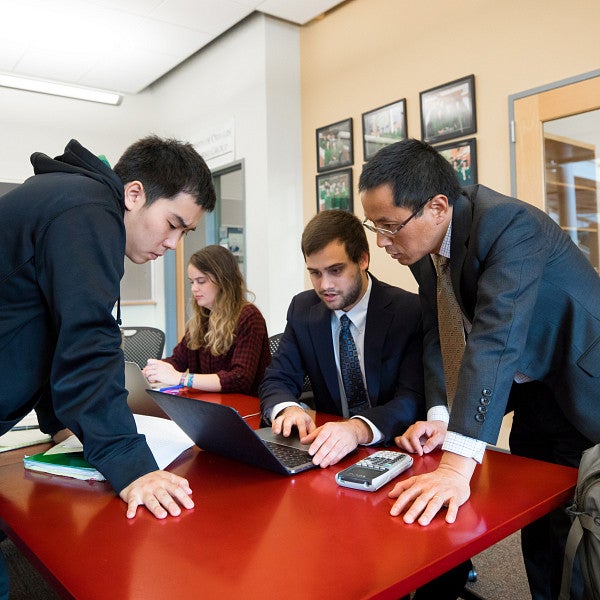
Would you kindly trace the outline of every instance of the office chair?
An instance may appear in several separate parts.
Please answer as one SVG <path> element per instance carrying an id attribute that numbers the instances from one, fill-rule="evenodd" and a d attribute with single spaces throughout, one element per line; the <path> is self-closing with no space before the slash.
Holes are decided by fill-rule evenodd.
<path id="1" fill-rule="evenodd" d="M 165 341 L 165 335 L 163 331 L 156 328 L 143 326 L 137 327 L 122 327 L 121 330 L 123 337 L 123 349 L 126 361 L 136 362 L 143 369 L 146 365 L 149 358 L 161 359 L 162 358 Z"/>
<path id="2" fill-rule="evenodd" d="M 278 351 L 280 340 L 283 334 L 284 333 L 280 333 L 269 337 L 268 342 L 269 342 L 269 346 L 272 357 L 275 356 L 276 352 Z"/>
<path id="3" fill-rule="evenodd" d="M 274 357 L 278 350 L 281 337 L 282 337 L 283 333 L 279 333 L 269 337 L 269 345 L 272 357 L 273 355 Z M 313 392 L 310 380 L 307 375 L 305 376 L 302 397 L 303 401 L 306 397 L 308 399 L 312 398 Z"/>

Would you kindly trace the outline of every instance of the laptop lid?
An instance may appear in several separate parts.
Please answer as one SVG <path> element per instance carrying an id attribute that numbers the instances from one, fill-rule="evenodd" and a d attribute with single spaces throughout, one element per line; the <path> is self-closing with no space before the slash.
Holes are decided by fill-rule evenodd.
<path id="1" fill-rule="evenodd" d="M 149 395 L 146 390 L 152 386 L 142 372 L 138 364 L 134 362 L 125 361 L 125 387 L 128 392 L 128 397 L 127 402 L 132 413 L 160 417 L 165 418 L 169 418 L 167 414 L 161 409 Z"/>
<path id="2" fill-rule="evenodd" d="M 305 445 L 301 445 L 298 438 L 286 438 L 282 436 L 275 436 L 269 427 L 254 431 L 239 413 L 232 407 L 196 399 L 173 395 L 153 390 L 147 390 L 153 399 L 164 411 L 195 443 L 199 447 L 208 451 L 278 473 L 290 475 L 315 467 Z M 274 442 L 279 445 L 303 450 L 306 454 L 302 463 L 291 467 L 286 466 L 267 445 Z"/>

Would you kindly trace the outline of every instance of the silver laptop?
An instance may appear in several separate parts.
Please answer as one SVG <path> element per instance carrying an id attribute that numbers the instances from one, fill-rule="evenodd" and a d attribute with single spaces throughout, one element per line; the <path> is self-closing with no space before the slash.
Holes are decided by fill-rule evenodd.
<path id="1" fill-rule="evenodd" d="M 273 434 L 271 428 L 253 430 L 239 413 L 233 407 L 165 393 L 155 390 L 147 390 L 153 399 L 164 411 L 195 443 L 199 447 L 205 450 L 275 472 L 288 475 L 298 473 L 315 467 L 306 445 L 302 445 L 297 437 L 287 438 Z"/>
<path id="2" fill-rule="evenodd" d="M 128 397 L 127 402 L 132 413 L 166 418 L 170 418 L 165 413 L 155 402 L 149 395 L 146 390 L 153 386 L 146 378 L 142 372 L 138 364 L 134 362 L 125 361 L 125 387 L 128 392 Z"/>

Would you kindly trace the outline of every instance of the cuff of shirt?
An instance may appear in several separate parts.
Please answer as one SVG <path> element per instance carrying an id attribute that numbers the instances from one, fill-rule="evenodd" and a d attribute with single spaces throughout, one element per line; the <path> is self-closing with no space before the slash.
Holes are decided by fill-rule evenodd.
<path id="1" fill-rule="evenodd" d="M 442 450 L 451 452 L 465 457 L 472 458 L 477 462 L 481 464 L 487 445 L 485 442 L 472 438 L 470 438 L 458 433 L 449 431 L 442 446 Z"/>
<path id="2" fill-rule="evenodd" d="M 287 402 L 282 402 L 274 406 L 271 412 L 270 418 L 271 424 L 279 413 L 289 406 L 296 406 L 302 408 L 302 407 L 299 403 L 290 401 L 285 401 Z"/>
<path id="3" fill-rule="evenodd" d="M 364 417 L 359 415 L 356 415 L 350 418 L 355 418 L 360 419 L 367 424 L 371 431 L 373 437 L 372 441 L 367 444 L 363 444 L 366 446 L 370 446 L 378 443 L 382 441 L 384 437 L 382 433 L 371 421 Z"/>
<path id="4" fill-rule="evenodd" d="M 439 405 L 430 408 L 427 412 L 427 420 L 432 421 L 436 420 L 445 422 L 447 424 L 449 421 L 449 413 L 447 407 L 443 405 Z"/>

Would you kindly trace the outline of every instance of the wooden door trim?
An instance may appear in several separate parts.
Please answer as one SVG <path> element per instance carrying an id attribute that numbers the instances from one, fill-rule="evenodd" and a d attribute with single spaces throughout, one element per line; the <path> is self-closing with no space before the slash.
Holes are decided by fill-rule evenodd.
<path id="1" fill-rule="evenodd" d="M 187 272 L 185 271 L 183 241 L 181 239 L 176 248 L 175 255 L 176 290 L 177 339 L 180 340 L 185 333 L 185 283 L 187 280 Z"/>
<path id="2" fill-rule="evenodd" d="M 543 141 L 543 127 L 537 115 L 542 111 L 544 116 L 544 120 L 550 120 L 556 108 L 557 103 L 564 100 L 564 94 L 570 94 L 572 89 L 581 90 L 592 80 L 596 80 L 592 85 L 600 84 L 600 69 L 508 96 L 509 98 L 510 159 L 511 179 L 511 194 L 530 202 L 535 205 L 543 208 L 543 166 L 534 173 L 529 182 L 517 182 L 517 144 L 520 138 L 528 129 L 533 130 L 534 134 L 531 140 L 524 142 L 519 148 L 519 152 L 531 150 L 541 152 Z M 597 108 L 599 96 L 597 92 L 581 99 L 582 105 L 591 107 L 581 109 L 575 112 L 583 112 Z M 523 120 L 518 123 L 515 114 L 517 101 L 521 107 Z M 531 116 L 536 110 L 536 117 Z M 566 114 L 558 116 L 569 116 Z"/>

